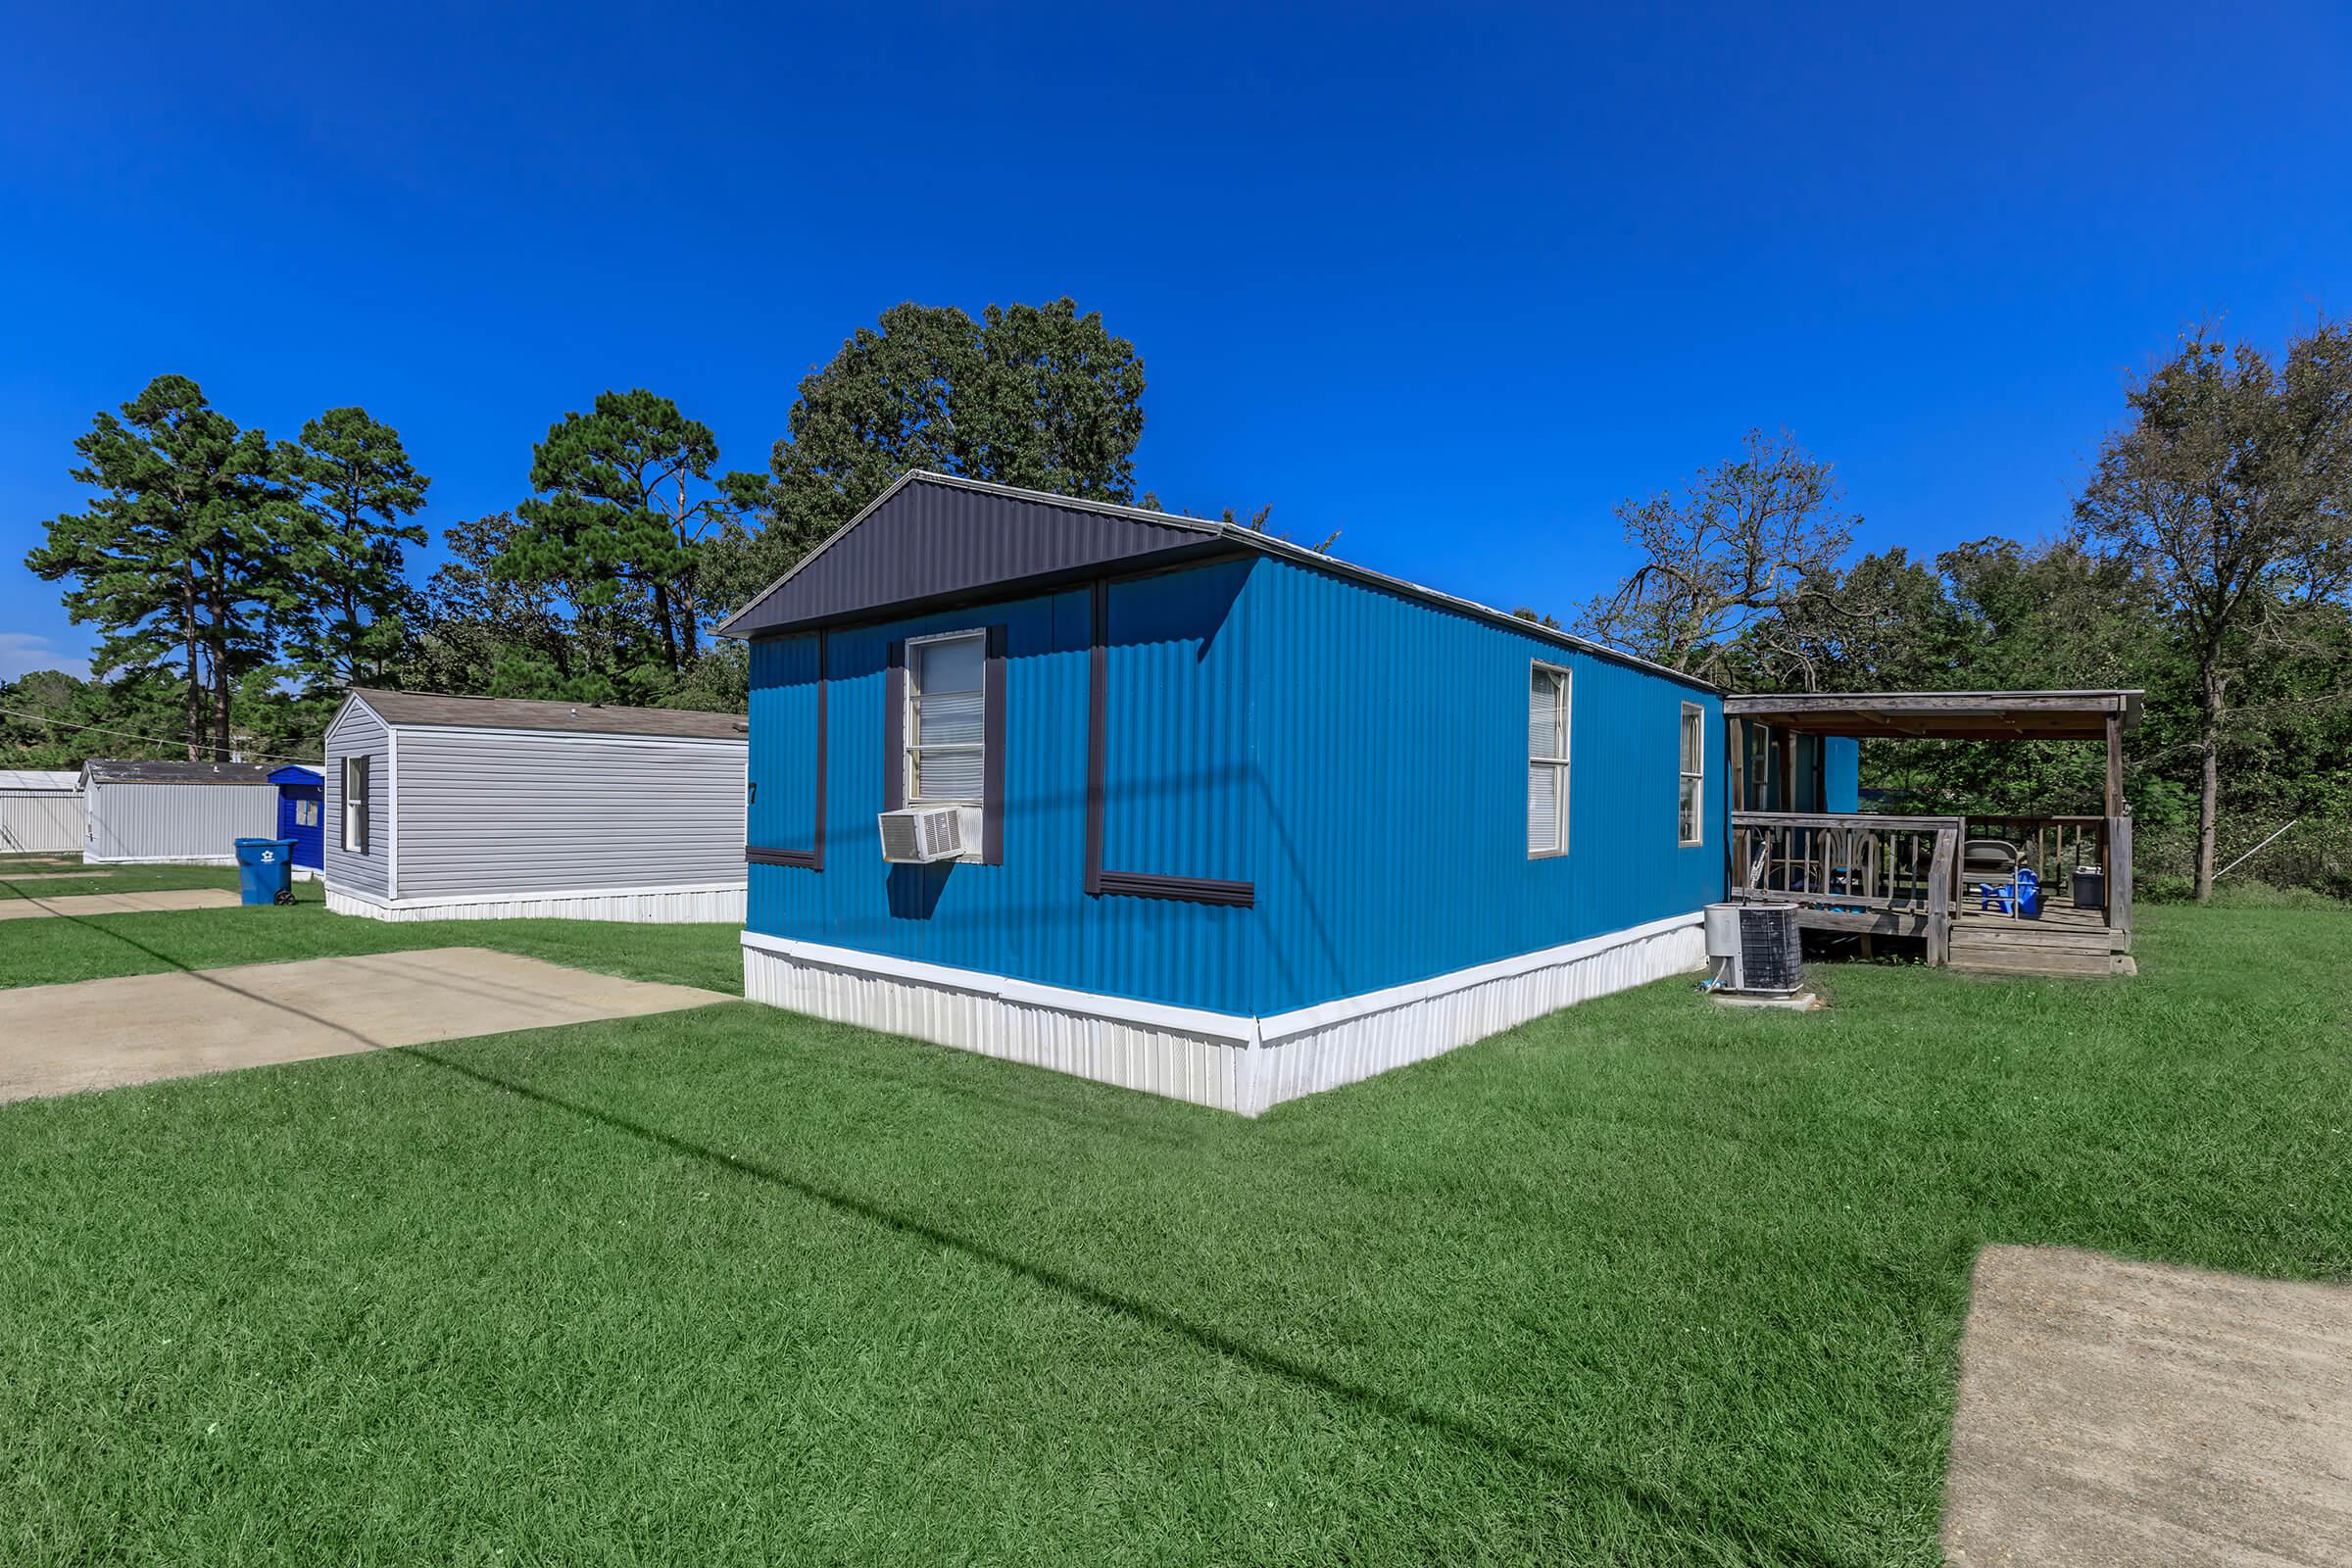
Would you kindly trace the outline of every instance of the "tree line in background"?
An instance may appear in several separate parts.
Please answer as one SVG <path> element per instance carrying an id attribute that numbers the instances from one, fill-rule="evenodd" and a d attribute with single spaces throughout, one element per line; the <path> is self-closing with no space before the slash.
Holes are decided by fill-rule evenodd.
<path id="1" fill-rule="evenodd" d="M 326 411 L 285 443 L 238 427 L 183 376 L 165 375 L 76 442 L 88 509 L 57 519 L 27 562 L 102 638 L 87 683 L 51 670 L 1 688 L 0 765 L 73 766 L 87 755 L 313 756 L 340 689 L 369 682 L 435 691 L 740 710 L 748 697 L 745 656 L 710 629 L 912 466 L 1094 499 L 1132 502 L 1145 375 L 1136 349 L 1065 298 L 1040 307 L 893 307 L 804 380 L 764 472 L 723 471 L 711 431 L 652 391 L 608 392 L 556 421 L 531 454 L 526 499 L 444 530 L 447 559 L 418 586 L 406 571 L 428 488 L 393 429 L 358 407 Z M 1700 471 L 1683 492 L 1624 501 L 1617 514 L 1642 565 L 1575 618 L 1575 630 L 1738 690 L 2146 689 L 2145 720 L 2129 740 L 2128 792 L 2138 819 L 2141 867 L 2207 894 L 2230 853 L 2288 820 L 2298 824 L 2253 870 L 2352 893 L 2352 332 L 2323 320 L 2275 357 L 2201 329 L 2128 388 L 2125 419 L 2107 438 L 2065 528 L 2037 541 L 1990 537 L 1919 561 L 1900 548 L 1856 555 L 1862 520 L 1846 510 L 1832 467 L 1788 437 L 1751 432 L 1738 456 Z M 1998 813 L 2095 811 L 2102 762 L 2086 746 L 1875 742 L 1864 748 L 1865 783 L 1892 805 Z"/>
<path id="2" fill-rule="evenodd" d="M 2145 689 L 2144 721 L 2128 739 L 2127 792 L 2137 819 L 2140 869 L 2207 898 L 2227 858 L 2294 822 L 2249 871 L 2352 895 L 2352 329 L 2323 319 L 2275 357 L 2201 329 L 2127 389 L 2127 418 L 2107 436 L 2064 529 L 2039 541 L 1988 537 L 1918 562 L 1901 549 L 1855 555 L 1860 519 L 1846 511 L 1831 467 L 1788 437 L 1751 433 L 1739 457 L 1701 471 L 1684 492 L 1620 504 L 1619 517 L 1642 564 L 1615 591 L 1587 606 L 1577 624 L 1585 633 L 1742 691 Z M 1863 782 L 1889 804 L 1939 812 L 2065 814 L 2099 810 L 2104 756 L 2079 744 L 1917 742 L 1865 745 Z"/>
<path id="3" fill-rule="evenodd" d="M 458 522 L 443 531 L 447 559 L 419 585 L 408 573 L 430 480 L 414 466 L 397 430 L 359 408 L 328 410 L 287 442 L 240 427 L 185 376 L 164 375 L 77 440 L 74 477 L 93 492 L 85 510 L 54 519 L 26 566 L 64 589 L 72 619 L 99 629 L 91 681 L 41 671 L 0 689 L 0 760 L 12 766 L 74 766 L 89 755 L 314 757 L 342 689 L 368 683 L 455 693 L 742 710 L 749 669 L 740 646 L 711 640 L 710 629 L 912 466 L 1109 501 L 1133 501 L 1133 453 L 1142 432 L 1143 365 L 1133 346 L 1067 300 L 988 308 L 978 319 L 951 307 L 895 306 L 803 381 L 764 472 L 722 471 L 712 431 L 651 390 L 609 391 L 557 420 L 529 456 L 528 494 L 510 510 Z"/>

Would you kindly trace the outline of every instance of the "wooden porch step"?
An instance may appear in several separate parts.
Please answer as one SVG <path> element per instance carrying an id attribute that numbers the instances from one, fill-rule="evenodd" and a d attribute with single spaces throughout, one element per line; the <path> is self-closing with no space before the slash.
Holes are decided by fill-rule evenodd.
<path id="1" fill-rule="evenodd" d="M 2045 926 L 2031 922 L 1990 922 L 1964 920 L 1955 922 L 1950 933 L 1953 946 L 1979 945 L 2008 948 L 2044 948 L 2118 951 L 2125 934 L 2097 926 Z"/>
<path id="2" fill-rule="evenodd" d="M 1948 966 L 1959 971 L 2003 975 L 2079 976 L 2087 977 L 2136 975 L 2135 961 L 2128 955 L 2105 953 L 2085 953 L 2055 949 L 2018 949 L 1965 954 L 1955 947 Z"/>

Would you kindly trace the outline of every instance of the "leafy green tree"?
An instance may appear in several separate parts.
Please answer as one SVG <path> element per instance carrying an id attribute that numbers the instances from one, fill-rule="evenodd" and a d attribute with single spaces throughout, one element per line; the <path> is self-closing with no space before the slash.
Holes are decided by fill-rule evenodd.
<path id="1" fill-rule="evenodd" d="M 828 365 L 804 379 L 788 418 L 789 435 L 775 443 L 767 480 L 736 475 L 730 489 L 740 506 L 757 509 L 765 521 L 736 577 L 761 586 L 848 520 L 907 469 L 920 468 L 1069 495 L 1127 503 L 1133 496 L 1133 453 L 1143 430 L 1144 368 L 1132 343 L 1109 332 L 1098 313 L 1082 313 L 1066 298 L 1041 305 L 989 306 L 978 322 L 956 308 L 902 304 L 884 312 L 873 328 L 858 328 Z"/>
<path id="2" fill-rule="evenodd" d="M 683 416 L 671 400 L 640 389 L 600 393 L 590 414 L 567 413 L 535 449 L 529 480 L 539 495 L 514 509 L 520 524 L 494 568 L 519 578 L 574 584 L 575 606 L 593 625 L 625 616 L 636 599 L 647 602 L 652 635 L 668 673 L 674 677 L 698 658 L 707 610 L 699 594 L 698 571 L 703 538 L 731 509 L 727 494 L 710 481 L 719 451 L 710 428 Z"/>
<path id="3" fill-rule="evenodd" d="M 243 431 L 210 405 L 195 382 L 178 374 L 158 377 L 117 416 L 101 413 L 75 446 L 83 461 L 72 476 L 97 491 L 87 511 L 51 519 L 45 544 L 27 555 L 26 566 L 46 580 L 74 579 L 63 600 L 74 623 L 94 623 L 104 632 L 93 662 L 99 671 L 176 669 L 183 686 L 185 747 L 190 760 L 210 749 L 220 760 L 230 753 L 232 693 L 245 673 L 269 663 L 290 578 L 272 535 L 281 520 L 270 480 L 270 450 L 262 431 Z"/>
<path id="4" fill-rule="evenodd" d="M 153 759 L 185 756 L 186 686 L 173 672 L 153 667 L 126 671 L 112 680 L 82 680 L 58 670 L 33 671 L 0 688 L 0 768 L 76 769 L 91 756 Z"/>
<path id="5" fill-rule="evenodd" d="M 1808 454 L 1786 431 L 1776 438 L 1751 429 L 1740 456 L 1699 471 L 1679 497 L 1666 493 L 1620 503 L 1616 514 L 1642 563 L 1616 592 L 1588 604 L 1575 629 L 1677 669 L 1723 681 L 1735 677 L 1733 647 L 1743 639 L 1752 645 L 1787 628 L 1864 613 L 1835 599 L 1838 571 L 1860 519 L 1846 512 L 1831 465 Z M 1791 661 L 1798 651 L 1781 648 L 1776 656 Z"/>
<path id="6" fill-rule="evenodd" d="M 296 666 L 318 687 L 381 682 L 402 652 L 415 598 L 405 578 L 403 544 L 423 545 L 424 527 L 406 520 L 423 509 L 430 480 L 415 468 L 396 430 L 374 419 L 361 407 L 330 410 L 304 424 L 299 442 L 281 444 L 275 459 L 295 511 L 287 559 L 304 585 L 289 624 L 289 651 Z"/>
<path id="7" fill-rule="evenodd" d="M 2075 514 L 2088 536 L 2151 583 L 2161 612 L 2194 670 L 2199 772 L 2194 891 L 2200 901 L 2210 898 L 2215 877 L 2224 749 L 2243 720 L 2237 691 L 2251 675 L 2278 660 L 2310 655 L 2335 622 L 2352 576 L 2352 329 L 2324 320 L 2289 344 L 2278 364 L 2249 342 L 2227 346 L 2203 328 L 2187 336 L 2178 352 L 2129 389 L 2130 422 L 2110 435 Z"/>
<path id="8" fill-rule="evenodd" d="M 531 698 L 593 700 L 598 694 L 573 689 L 579 669 L 610 662 L 569 633 L 561 585 L 501 567 L 521 526 L 509 512 L 458 522 L 443 531 L 448 560 L 434 570 L 423 589 L 421 624 L 402 672 L 402 683 L 420 690 Z"/>

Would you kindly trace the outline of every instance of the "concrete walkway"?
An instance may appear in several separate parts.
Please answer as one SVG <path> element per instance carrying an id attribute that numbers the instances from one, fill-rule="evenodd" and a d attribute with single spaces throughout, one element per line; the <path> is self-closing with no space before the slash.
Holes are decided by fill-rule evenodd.
<path id="1" fill-rule="evenodd" d="M 60 880 L 102 881 L 109 877 L 109 869 L 104 867 L 91 867 L 80 870 L 46 870 L 29 874 L 17 873 L 12 871 L 0 872 L 0 883 L 15 884 Z"/>
<path id="2" fill-rule="evenodd" d="M 167 911 L 232 906 L 239 903 L 238 893 L 229 889 L 209 888 L 185 890 L 70 895 L 48 898 L 32 897 L 0 900 L 0 920 L 53 916 L 82 916 Z"/>
<path id="3" fill-rule="evenodd" d="M 370 1050 L 681 1009 L 737 999 L 702 989 L 624 980 L 482 949 L 445 949 L 117 978 L 0 991 L 0 1102 Z"/>
<path id="4" fill-rule="evenodd" d="M 2117 1259 L 2075 1250 L 1992 1246 L 1977 1262 L 1950 1457 L 1943 1535 L 1949 1561 L 1964 1568 L 2252 1564 L 2279 1568 L 2352 1564 L 2352 1287 L 2271 1281 Z"/>

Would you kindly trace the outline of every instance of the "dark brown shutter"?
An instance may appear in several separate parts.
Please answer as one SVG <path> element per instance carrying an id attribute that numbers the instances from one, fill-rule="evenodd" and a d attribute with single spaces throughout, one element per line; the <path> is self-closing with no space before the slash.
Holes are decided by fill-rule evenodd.
<path id="1" fill-rule="evenodd" d="M 887 655 L 886 714 L 883 728 L 886 751 L 883 789 L 884 810 L 897 810 L 905 806 L 906 771 L 906 646 L 903 639 L 890 642 Z"/>
<path id="2" fill-rule="evenodd" d="M 984 730 L 982 834 L 982 864 L 999 865 L 1003 864 L 1003 821 L 1004 809 L 1006 625 L 999 623 L 986 628 L 983 687 Z"/>

